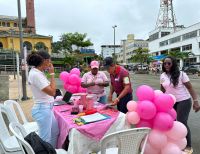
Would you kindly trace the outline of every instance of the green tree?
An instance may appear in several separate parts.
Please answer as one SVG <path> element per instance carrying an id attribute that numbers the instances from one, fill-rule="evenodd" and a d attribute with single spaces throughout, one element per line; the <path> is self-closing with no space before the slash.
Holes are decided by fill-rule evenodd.
<path id="1" fill-rule="evenodd" d="M 61 50 L 63 49 L 62 44 L 62 42 L 60 41 L 56 41 L 58 42 L 53 42 L 52 45 L 52 51 L 53 53 L 57 53 Z"/>
<path id="2" fill-rule="evenodd" d="M 180 59 L 183 60 L 189 58 L 190 55 L 195 55 L 193 53 L 189 51 L 190 52 L 182 52 L 178 50 L 179 51 L 170 51 L 168 55 L 176 58 L 176 59 Z"/>
<path id="3" fill-rule="evenodd" d="M 146 62 L 147 64 L 150 58 L 149 50 L 146 48 L 140 48 L 142 47 L 139 48 L 135 50 L 134 49 L 134 54 L 131 58 L 133 62 L 139 62 L 141 65 L 145 63 Z"/>
<path id="4" fill-rule="evenodd" d="M 77 32 L 73 33 L 65 33 L 61 35 L 60 40 L 62 44 L 62 48 L 65 49 L 66 49 L 71 52 L 72 52 L 72 45 L 78 46 L 77 47 L 79 51 L 79 47 L 86 47 L 91 46 L 94 44 L 89 40 L 91 39 L 86 39 L 87 35 L 86 33 L 82 34 Z"/>

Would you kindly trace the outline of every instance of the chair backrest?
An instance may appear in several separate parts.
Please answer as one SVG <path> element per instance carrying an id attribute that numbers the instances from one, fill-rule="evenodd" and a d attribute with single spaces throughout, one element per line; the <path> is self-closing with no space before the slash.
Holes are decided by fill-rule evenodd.
<path id="1" fill-rule="evenodd" d="M 26 152 L 26 153 L 31 154 L 35 154 L 35 153 L 29 143 L 24 140 L 24 137 L 28 135 L 23 126 L 19 123 L 15 122 L 11 122 L 9 125 L 10 131 L 15 135 L 17 139 L 20 144 L 20 145 L 23 150 L 22 146 L 25 148 Z"/>
<path id="2" fill-rule="evenodd" d="M 4 105 L 0 104 L 0 140 L 2 141 L 8 138 L 9 136 L 10 138 L 10 134 L 8 129 L 6 125 L 6 123 L 3 117 L 3 114 L 5 114 L 5 109 Z"/>
<path id="3" fill-rule="evenodd" d="M 20 105 L 16 101 L 12 100 L 8 100 L 4 102 L 4 105 L 8 107 L 11 111 L 13 115 L 13 116 L 17 122 L 19 122 L 19 118 L 18 120 L 17 116 L 14 106 L 16 106 L 17 112 L 18 112 L 20 117 L 21 117 L 23 123 L 27 123 L 28 122 Z"/>
<path id="4" fill-rule="evenodd" d="M 115 145 L 118 149 L 118 154 L 138 154 L 140 150 L 141 143 L 143 140 L 144 138 L 143 146 L 140 153 L 142 154 L 144 151 L 144 150 L 149 132 L 150 132 L 150 128 L 131 128 L 133 129 L 128 129 L 120 131 L 106 135 L 101 141 L 101 154 L 106 154 L 106 148 L 108 147 L 109 143 L 113 143 L 117 144 Z"/>

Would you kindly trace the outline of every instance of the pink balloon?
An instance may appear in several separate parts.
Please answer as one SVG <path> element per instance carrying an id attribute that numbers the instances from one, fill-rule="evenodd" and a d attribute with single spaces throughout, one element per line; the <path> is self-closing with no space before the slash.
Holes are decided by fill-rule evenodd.
<path id="1" fill-rule="evenodd" d="M 155 117 L 154 119 L 153 128 L 157 129 L 161 131 L 166 131 L 170 130 L 173 126 L 173 120 L 171 116 L 167 113 L 163 112 L 158 112 Z"/>
<path id="2" fill-rule="evenodd" d="M 59 79 L 65 83 L 67 83 L 69 78 L 69 73 L 65 71 L 64 71 L 60 73 L 59 78 Z"/>
<path id="3" fill-rule="evenodd" d="M 154 148 L 159 149 L 163 148 L 167 143 L 167 137 L 164 133 L 157 130 L 155 130 L 153 129 L 150 133 L 148 138 L 149 142 Z"/>
<path id="4" fill-rule="evenodd" d="M 160 151 L 157 149 L 153 147 L 147 142 L 145 146 L 144 154 L 160 154 Z"/>
<path id="5" fill-rule="evenodd" d="M 170 94 L 168 94 L 172 97 L 174 104 L 176 103 L 176 99 L 174 95 Z"/>
<path id="6" fill-rule="evenodd" d="M 70 74 L 69 79 L 69 84 L 73 85 L 80 86 L 81 81 L 78 75 L 74 74 Z"/>
<path id="7" fill-rule="evenodd" d="M 173 119 L 174 120 L 176 120 L 177 116 L 177 114 L 175 110 L 175 109 L 172 108 L 172 109 L 167 112 Z"/>
<path id="8" fill-rule="evenodd" d="M 66 91 L 73 93 L 77 93 L 78 91 L 78 87 L 74 85 L 70 85 L 66 86 Z"/>
<path id="9" fill-rule="evenodd" d="M 187 141 L 186 138 L 181 139 L 179 140 L 175 140 L 168 138 L 168 142 L 170 142 L 176 144 L 181 150 L 185 149 L 186 145 L 187 145 Z"/>
<path id="10" fill-rule="evenodd" d="M 140 118 L 145 119 L 152 119 L 156 114 L 156 107 L 152 102 L 145 100 L 147 101 L 142 101 L 138 103 L 137 107 L 137 111 L 140 117 Z"/>
<path id="11" fill-rule="evenodd" d="M 182 122 L 175 121 L 173 122 L 173 126 L 168 132 L 167 130 L 166 135 L 170 138 L 175 140 L 179 140 L 185 138 L 187 134 L 187 129 L 184 124 L 180 123 Z"/>
<path id="12" fill-rule="evenodd" d="M 79 78 L 80 76 L 80 70 L 77 68 L 73 68 L 70 72 L 70 74 L 74 74 L 78 75 Z"/>
<path id="13" fill-rule="evenodd" d="M 80 86 L 79 85 L 78 92 L 82 93 L 86 93 L 86 88 L 83 88 Z"/>
<path id="14" fill-rule="evenodd" d="M 182 152 L 178 146 L 172 143 L 167 143 L 167 145 L 161 150 L 161 154 L 182 154 Z"/>
<path id="15" fill-rule="evenodd" d="M 145 120 L 141 119 L 140 118 L 140 122 L 136 125 L 137 128 L 142 127 L 147 127 L 152 128 L 153 126 L 152 122 L 150 121 Z"/>
<path id="16" fill-rule="evenodd" d="M 154 90 L 154 92 L 155 98 L 161 94 L 162 94 L 164 93 L 160 90 Z"/>
<path id="17" fill-rule="evenodd" d="M 140 120 L 140 118 L 137 112 L 131 111 L 133 112 L 128 112 L 126 115 L 126 117 L 127 119 L 130 124 L 137 124 Z"/>
<path id="18" fill-rule="evenodd" d="M 136 95 L 139 101 L 147 100 L 152 101 L 153 101 L 154 97 L 154 91 L 151 87 L 146 85 L 141 85 L 143 86 L 139 86 L 136 91 Z"/>
<path id="19" fill-rule="evenodd" d="M 130 101 L 127 103 L 127 107 L 128 111 L 136 111 L 137 105 L 138 104 L 134 101 Z"/>
<path id="20" fill-rule="evenodd" d="M 171 96 L 167 94 L 161 94 L 155 98 L 154 102 L 156 106 L 158 111 L 164 112 L 168 112 L 167 111 L 172 109 L 174 104 L 173 100 Z"/>

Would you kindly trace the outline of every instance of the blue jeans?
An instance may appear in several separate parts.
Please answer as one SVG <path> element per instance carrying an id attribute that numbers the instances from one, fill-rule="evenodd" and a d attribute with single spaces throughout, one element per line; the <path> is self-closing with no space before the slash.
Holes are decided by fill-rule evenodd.
<path id="1" fill-rule="evenodd" d="M 107 98 L 105 94 L 104 96 L 102 96 L 100 97 L 98 102 L 104 104 L 108 103 L 107 102 Z"/>
<path id="2" fill-rule="evenodd" d="M 52 110 L 53 106 L 53 104 L 47 104 L 43 103 L 39 104 L 35 104 L 32 109 L 32 116 L 33 118 L 37 123 L 39 127 L 39 136 L 45 141 L 49 143 L 55 148 L 57 143 L 57 139 L 59 134 L 59 131 L 58 124 L 55 118 L 54 114 Z"/>

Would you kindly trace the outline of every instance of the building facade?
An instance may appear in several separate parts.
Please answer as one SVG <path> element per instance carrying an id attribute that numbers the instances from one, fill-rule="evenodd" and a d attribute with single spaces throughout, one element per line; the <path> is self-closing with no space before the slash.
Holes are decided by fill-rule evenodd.
<path id="1" fill-rule="evenodd" d="M 174 32 L 172 29 L 162 29 L 162 28 L 154 30 L 155 31 L 150 32 L 149 37 L 149 49 L 151 54 L 154 55 L 160 55 L 169 53 L 169 51 L 176 52 L 176 51 L 187 52 L 191 52 L 195 55 L 191 55 L 189 58 L 189 62 L 191 63 L 195 63 L 200 62 L 200 23 L 197 23 L 186 28 L 182 27 L 178 27 L 180 28 Z M 184 61 L 180 60 L 180 67 L 182 67 L 186 61 Z M 164 35 L 164 32 L 168 32 L 166 33 Z"/>
<path id="2" fill-rule="evenodd" d="M 121 53 L 120 51 L 117 55 L 117 62 L 126 64 L 131 63 L 132 63 L 131 57 L 134 55 L 134 51 L 139 48 L 148 48 L 148 42 L 147 40 L 139 39 L 135 39 L 133 34 L 129 34 L 128 36 L 127 34 L 127 38 L 126 40 L 122 40 L 121 43 Z"/>
<path id="3" fill-rule="evenodd" d="M 115 47 L 115 52 L 116 56 L 120 51 L 121 53 L 121 45 L 114 45 L 116 46 L 112 45 L 101 45 L 101 53 L 103 58 L 110 57 L 112 57 L 114 53 L 114 49 Z"/>

